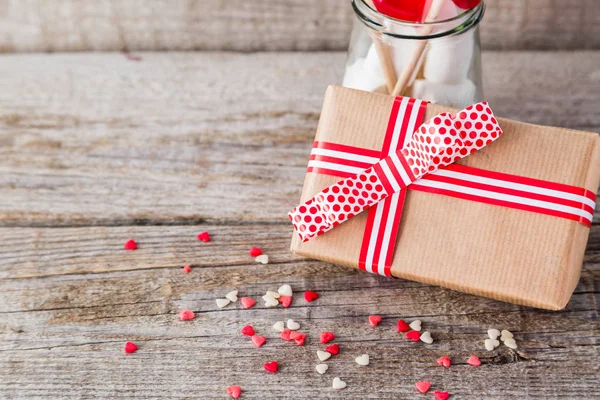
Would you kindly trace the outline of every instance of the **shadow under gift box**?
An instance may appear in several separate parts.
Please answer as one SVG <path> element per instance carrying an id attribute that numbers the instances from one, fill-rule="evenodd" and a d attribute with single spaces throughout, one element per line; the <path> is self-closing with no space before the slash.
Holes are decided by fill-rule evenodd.
<path id="1" fill-rule="evenodd" d="M 436 194 L 409 190 L 406 195 L 391 270 L 392 276 L 441 286 L 473 294 L 533 307 L 556 310 L 566 306 L 578 282 L 589 232 L 589 227 L 576 221 L 538 213 L 482 203 Z M 498 118 L 504 135 L 493 143 L 459 161 L 462 165 L 585 188 L 596 194 L 600 180 L 600 136 L 595 133 L 540 126 Z M 315 140 L 381 151 L 395 97 L 333 86 L 327 89 Z M 303 243 L 295 233 L 290 248 L 297 254 L 357 269 L 368 212 L 363 212 L 313 240 Z M 308 171 L 299 205 L 343 178 Z M 441 105 L 428 104 L 424 121 L 444 111 L 458 111 Z"/>

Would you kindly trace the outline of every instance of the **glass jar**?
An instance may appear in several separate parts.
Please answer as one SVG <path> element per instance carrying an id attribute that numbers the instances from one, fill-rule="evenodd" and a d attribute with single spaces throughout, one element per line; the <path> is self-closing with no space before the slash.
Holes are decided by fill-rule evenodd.
<path id="1" fill-rule="evenodd" d="M 415 97 L 444 105 L 461 108 L 483 100 L 479 31 L 478 24 L 484 14 L 485 6 L 483 1 L 471 10 L 458 9 L 451 0 L 443 0 L 438 5 L 439 12 L 434 22 L 414 23 L 392 18 L 377 11 L 369 0 L 351 0 L 356 16 L 353 28 L 346 63 L 343 86 L 368 91 Z"/>

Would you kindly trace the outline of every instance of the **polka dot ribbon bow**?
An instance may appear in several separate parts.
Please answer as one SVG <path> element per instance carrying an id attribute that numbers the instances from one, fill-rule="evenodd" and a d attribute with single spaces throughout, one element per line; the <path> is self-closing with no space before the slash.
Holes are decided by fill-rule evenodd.
<path id="1" fill-rule="evenodd" d="M 411 140 L 403 148 L 383 159 L 358 175 L 343 180 L 326 188 L 309 200 L 290 211 L 288 215 L 302 240 L 307 241 L 326 232 L 395 193 L 400 191 L 427 174 L 444 167 L 484 147 L 499 137 L 502 131 L 486 101 L 481 102 L 459 112 L 455 115 L 444 113 L 437 115 L 416 129 Z M 488 115 L 485 122 L 479 117 L 484 114 Z"/>

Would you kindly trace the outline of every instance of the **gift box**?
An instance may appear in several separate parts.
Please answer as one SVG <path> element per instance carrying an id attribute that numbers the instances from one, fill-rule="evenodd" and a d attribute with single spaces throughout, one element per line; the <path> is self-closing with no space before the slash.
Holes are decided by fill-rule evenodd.
<path id="1" fill-rule="evenodd" d="M 309 240 L 299 232 L 294 233 L 290 249 L 296 254 L 383 275 L 433 284 L 468 293 L 528 306 L 556 310 L 566 307 L 579 279 L 600 180 L 600 137 L 595 133 L 540 126 L 482 115 L 484 125 L 491 120 L 501 126 L 502 136 L 455 162 L 428 174 L 362 212 L 354 214 L 351 205 L 343 203 L 352 218 Z M 343 179 L 351 180 L 374 164 L 408 143 L 413 132 L 424 123 L 445 112 L 468 117 L 469 113 L 417 100 L 330 86 L 327 90 L 306 175 L 300 204 L 310 202 L 312 198 Z M 318 198 L 326 202 L 327 195 Z"/>

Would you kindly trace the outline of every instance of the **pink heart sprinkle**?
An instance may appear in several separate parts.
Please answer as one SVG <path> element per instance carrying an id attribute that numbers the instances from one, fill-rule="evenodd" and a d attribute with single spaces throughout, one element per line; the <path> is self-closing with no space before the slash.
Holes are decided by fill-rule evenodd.
<path id="1" fill-rule="evenodd" d="M 382 319 L 380 316 L 376 315 L 372 315 L 368 317 L 368 318 L 370 325 L 374 327 L 378 325 L 382 320 Z"/>
<path id="2" fill-rule="evenodd" d="M 438 358 L 437 361 L 438 364 L 443 366 L 447 368 L 450 367 L 451 363 L 449 357 L 445 356 Z"/>
<path id="3" fill-rule="evenodd" d="M 126 342 L 125 347 L 124 349 L 125 353 L 133 353 L 138 350 L 138 349 L 137 345 L 131 342 Z"/>
<path id="4" fill-rule="evenodd" d="M 138 247 L 136 242 L 132 239 L 129 239 L 124 245 L 124 249 L 127 250 L 136 250 L 137 248 Z"/>
<path id="5" fill-rule="evenodd" d="M 266 341 L 266 337 L 262 336 L 254 335 L 251 339 L 255 346 L 260 348 Z"/>
<path id="6" fill-rule="evenodd" d="M 419 381 L 421 382 L 416 382 L 415 385 L 417 389 L 420 393 L 426 393 L 430 388 L 431 387 L 431 383 L 428 381 Z"/>
<path id="7" fill-rule="evenodd" d="M 434 394 L 436 400 L 446 400 L 449 398 L 450 394 L 447 392 L 435 391 Z"/>
<path id="8" fill-rule="evenodd" d="M 479 366 L 481 365 L 481 361 L 480 360 L 476 355 L 472 355 L 467 361 L 467 363 L 473 366 Z"/>
<path id="9" fill-rule="evenodd" d="M 192 320 L 196 317 L 195 316 L 194 312 L 190 310 L 184 309 L 179 312 L 179 319 L 182 321 L 187 321 Z"/>
<path id="10" fill-rule="evenodd" d="M 232 398 L 236 399 L 240 397 L 241 395 L 241 387 L 239 386 L 230 386 L 227 388 L 227 392 Z"/>
<path id="11" fill-rule="evenodd" d="M 208 232 L 201 232 L 201 233 L 197 235 L 197 239 L 204 242 L 210 242 L 210 236 Z"/>
<path id="12" fill-rule="evenodd" d="M 244 297 L 240 299 L 240 303 L 241 303 L 243 308 L 246 309 L 253 307 L 256 303 L 256 302 L 254 299 L 246 297 Z"/>

